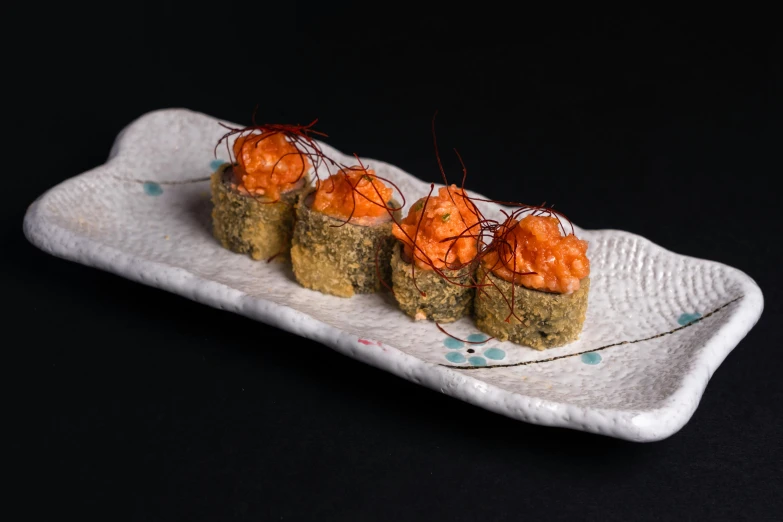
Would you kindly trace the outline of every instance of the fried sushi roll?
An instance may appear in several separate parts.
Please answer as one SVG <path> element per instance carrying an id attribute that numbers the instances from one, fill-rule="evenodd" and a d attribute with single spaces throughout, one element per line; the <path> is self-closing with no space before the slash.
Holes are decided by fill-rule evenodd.
<path id="1" fill-rule="evenodd" d="M 454 185 L 440 188 L 436 196 L 431 195 L 417 201 L 403 221 L 393 226 L 393 234 L 398 240 L 391 261 L 393 292 L 401 310 L 415 320 L 429 319 L 441 323 L 447 323 L 455 321 L 471 312 L 474 296 L 472 279 L 478 243 L 479 211 L 461 189 Z"/>
<path id="2" fill-rule="evenodd" d="M 315 190 L 301 198 L 297 206 L 291 256 L 295 278 L 304 287 L 324 293 L 341 297 L 351 297 L 355 294 L 367 294 L 379 291 L 383 283 L 389 284 L 390 260 L 394 243 L 392 232 L 393 216 L 399 216 L 398 204 L 392 200 L 392 190 L 377 178 L 373 170 L 362 167 L 351 167 L 342 169 L 325 180 L 317 182 Z"/>
<path id="3" fill-rule="evenodd" d="M 565 345 L 577 339 L 581 333 L 588 305 L 590 263 L 586 255 L 588 243 L 572 234 L 562 236 L 559 219 L 551 216 L 529 215 L 519 220 L 512 216 L 496 230 L 492 243 L 483 257 L 477 272 L 478 289 L 474 305 L 476 324 L 479 329 L 500 340 L 507 340 L 539 350 Z"/>
<path id="4" fill-rule="evenodd" d="M 295 206 L 300 196 L 308 187 L 308 173 L 312 166 L 306 154 L 301 151 L 287 137 L 285 132 L 268 131 L 257 134 L 240 135 L 234 143 L 233 150 L 237 162 L 223 164 L 211 177 L 213 236 L 226 248 L 234 252 L 248 254 L 255 260 L 274 258 L 286 259 L 289 253 L 295 218 Z"/>
<path id="5" fill-rule="evenodd" d="M 253 195 L 240 189 L 236 182 L 235 166 L 225 163 L 212 175 L 211 184 L 213 207 L 213 234 L 225 248 L 238 253 L 248 253 L 254 260 L 269 259 L 279 254 L 279 259 L 285 259 L 289 251 L 294 224 L 295 204 L 307 186 L 304 179 L 290 190 L 281 193 L 276 201 L 263 196 Z"/>

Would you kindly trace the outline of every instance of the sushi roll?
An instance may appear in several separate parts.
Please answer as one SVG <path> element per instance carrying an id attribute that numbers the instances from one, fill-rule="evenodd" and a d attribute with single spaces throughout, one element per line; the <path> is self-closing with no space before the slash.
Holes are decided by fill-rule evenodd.
<path id="1" fill-rule="evenodd" d="M 213 235 L 225 248 L 237 253 L 248 254 L 255 260 L 288 257 L 295 218 L 295 206 L 301 194 L 307 190 L 309 183 L 308 174 L 312 166 L 307 153 L 301 151 L 289 138 L 286 132 L 268 130 L 264 132 L 239 135 L 232 146 L 236 162 L 222 164 L 211 176 Z"/>
<path id="2" fill-rule="evenodd" d="M 581 333 L 588 305 L 590 263 L 586 255 L 588 243 L 572 234 L 562 235 L 559 219 L 550 215 L 528 215 L 519 220 L 513 215 L 496 229 L 493 240 L 486 251 L 478 268 L 475 307 L 476 324 L 479 329 L 500 340 L 507 340 L 539 350 L 565 345 L 577 339 Z"/>
<path id="3" fill-rule="evenodd" d="M 392 198 L 392 189 L 379 180 L 373 170 L 362 167 L 345 167 L 323 181 L 318 180 L 315 189 L 302 197 L 297 205 L 291 257 L 295 278 L 304 287 L 327 294 L 343 297 L 378 292 L 384 283 L 389 284 L 390 261 L 393 245 L 392 224 L 399 214 L 399 206 Z"/>
<path id="4" fill-rule="evenodd" d="M 457 185 L 439 188 L 437 195 L 424 197 L 413 204 L 406 218 L 393 226 L 393 234 L 397 240 L 391 262 L 393 292 L 400 309 L 415 320 L 427 319 L 441 323 L 447 323 L 455 321 L 471 312 L 474 296 L 472 280 L 477 252 L 480 214 L 475 206 Z"/>

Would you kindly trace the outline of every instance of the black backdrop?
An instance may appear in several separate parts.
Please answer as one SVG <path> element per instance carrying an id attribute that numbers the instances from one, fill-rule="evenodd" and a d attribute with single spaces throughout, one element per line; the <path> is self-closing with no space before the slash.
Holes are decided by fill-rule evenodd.
<path id="1" fill-rule="evenodd" d="M 72 515 L 109 520 L 261 519 L 266 520 L 487 520 L 558 519 L 643 520 L 680 519 L 771 520 L 782 511 L 781 356 L 774 323 L 780 318 L 780 217 L 773 180 L 782 174 L 781 39 L 770 12 L 715 11 L 690 13 L 574 11 L 565 7 L 514 12 L 489 3 L 427 9 L 421 4 L 221 4 L 206 8 L 160 2 L 100 7 L 21 5 L 6 7 L 4 48 L 12 140 L 5 156 L 15 190 L 2 206 L 5 350 L 9 389 L 4 427 L 11 433 L 16 495 L 32 520 Z M 680 253 L 719 261 L 744 270 L 760 284 L 767 303 L 762 319 L 715 373 L 693 418 L 680 432 L 662 442 L 639 444 L 513 421 L 417 386 L 289 334 L 112 275 L 50 257 L 27 243 L 20 230 L 25 209 L 41 192 L 104 161 L 116 133 L 131 120 L 154 108 L 185 107 L 244 124 L 258 102 L 261 121 L 305 123 L 316 117 L 335 148 L 394 163 L 425 180 L 438 181 L 429 123 L 437 108 L 439 140 L 445 149 L 457 147 L 466 161 L 472 188 L 491 197 L 553 202 L 583 228 L 624 228 Z"/>

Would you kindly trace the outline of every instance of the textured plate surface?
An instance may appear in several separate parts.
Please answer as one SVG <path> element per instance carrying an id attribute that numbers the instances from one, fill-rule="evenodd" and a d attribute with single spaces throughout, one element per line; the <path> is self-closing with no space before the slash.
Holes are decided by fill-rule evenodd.
<path id="1" fill-rule="evenodd" d="M 592 271 L 588 314 L 581 338 L 572 344 L 544 352 L 491 340 L 483 344 L 464 344 L 447 337 L 430 322 L 413 322 L 398 310 L 389 294 L 357 296 L 348 300 L 324 295 L 299 287 L 286 264 L 257 262 L 222 248 L 211 236 L 209 186 L 205 179 L 214 168 L 213 146 L 223 130 L 214 118 L 180 108 L 149 113 L 127 126 L 116 139 L 108 163 L 61 183 L 36 200 L 25 215 L 24 230 L 29 241 L 50 254 L 95 267 L 222 309 L 229 310 L 318 341 L 342 353 L 422 385 L 498 413 L 530 423 L 571 428 L 636 441 L 655 441 L 672 435 L 690 419 L 713 372 L 761 316 L 763 295 L 753 280 L 739 270 L 717 263 L 674 254 L 637 235 L 615 230 L 577 230 L 578 236 L 588 240 Z M 411 202 L 427 193 L 429 185 L 393 166 L 376 160 L 365 160 L 381 176 L 394 180 Z M 486 339 L 467 317 L 448 327 L 455 336 L 473 341 Z M 347 157 L 324 144 L 325 153 L 348 163 Z M 487 204 L 486 213 L 497 213 L 501 207 Z"/>

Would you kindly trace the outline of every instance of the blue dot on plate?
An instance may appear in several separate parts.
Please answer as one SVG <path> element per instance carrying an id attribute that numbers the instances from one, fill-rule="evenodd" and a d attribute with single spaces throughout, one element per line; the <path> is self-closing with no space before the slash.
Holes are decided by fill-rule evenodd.
<path id="1" fill-rule="evenodd" d="M 600 354 L 593 352 L 588 352 L 590 353 L 585 353 L 581 355 L 581 359 L 583 363 L 590 365 L 595 365 L 601 362 L 602 358 Z"/>
<path id="2" fill-rule="evenodd" d="M 472 334 L 468 336 L 467 340 L 471 342 L 472 343 L 479 343 L 483 344 L 487 341 L 489 337 L 487 335 L 483 334 Z"/>
<path id="3" fill-rule="evenodd" d="M 504 350 L 497 348 L 493 348 L 486 349 L 483 354 L 486 358 L 494 360 L 501 360 L 505 358 L 506 354 Z"/>
<path id="4" fill-rule="evenodd" d="M 687 313 L 682 314 L 678 319 L 678 323 L 682 326 L 685 326 L 701 318 L 702 316 L 700 313 L 696 312 L 691 314 Z"/>
<path id="5" fill-rule="evenodd" d="M 464 355 L 458 352 L 450 352 L 445 355 L 446 359 L 453 363 L 461 363 L 465 362 L 466 359 L 465 359 Z"/>
<path id="6" fill-rule="evenodd" d="M 222 159 L 215 159 L 210 162 L 210 167 L 213 171 L 218 169 L 219 167 L 225 163 L 227 163 L 227 161 Z"/>
<path id="7" fill-rule="evenodd" d="M 161 186 L 157 183 L 153 182 L 145 182 L 143 185 L 144 192 L 148 195 L 153 196 L 158 196 L 162 194 L 163 190 Z"/>
<path id="8" fill-rule="evenodd" d="M 458 349 L 460 348 L 465 344 L 461 341 L 450 337 L 446 337 L 443 342 L 444 346 L 445 346 L 450 349 Z"/>
<path id="9" fill-rule="evenodd" d="M 486 366 L 487 364 L 486 359 L 484 359 L 484 357 L 477 356 L 473 356 L 468 359 L 468 362 L 473 366 Z"/>

